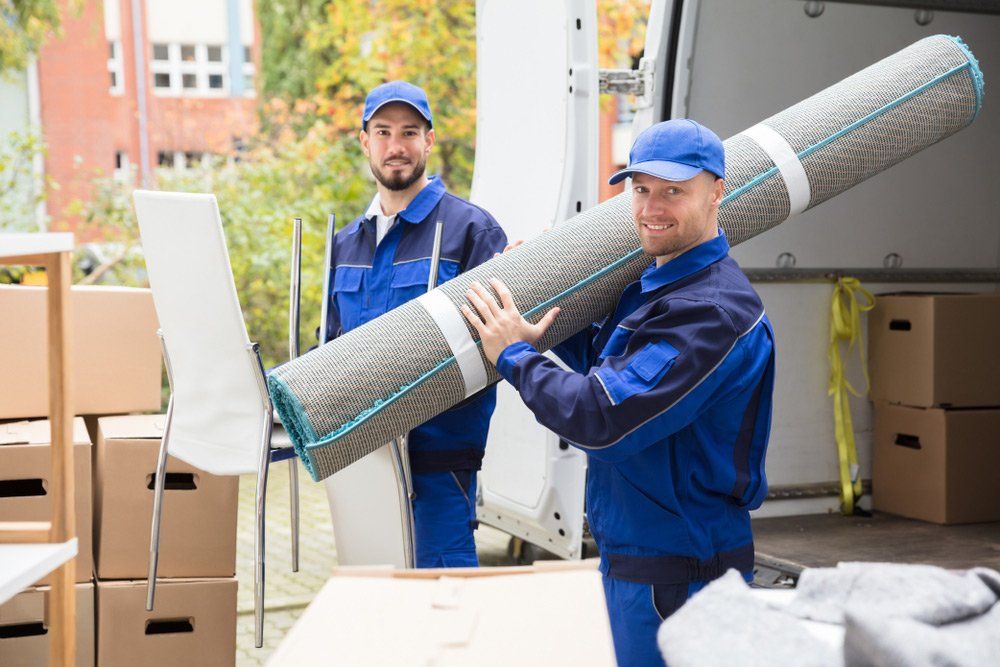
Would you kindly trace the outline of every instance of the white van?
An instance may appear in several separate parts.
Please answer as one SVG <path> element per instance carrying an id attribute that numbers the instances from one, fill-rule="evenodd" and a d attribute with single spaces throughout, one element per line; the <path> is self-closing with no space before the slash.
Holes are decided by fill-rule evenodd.
<path id="1" fill-rule="evenodd" d="M 990 102 L 990 80 L 1000 72 L 1000 1 L 943 1 L 651 0 L 644 57 L 635 73 L 600 73 L 597 67 L 595 0 L 478 0 L 478 120 L 476 165 L 471 199 L 494 213 L 511 238 L 527 239 L 597 203 L 598 92 L 612 81 L 641 93 L 629 135 L 670 117 L 693 117 L 726 138 L 924 37 L 940 33 L 962 36 L 979 60 L 988 86 L 980 118 L 969 128 L 822 205 L 740 245 L 732 251 L 762 297 L 776 331 L 778 355 L 773 424 L 767 463 L 769 498 L 755 516 L 759 570 L 793 577 L 802 567 L 828 565 L 841 560 L 912 560 L 918 533 L 922 560 L 957 567 L 1000 564 L 1000 556 L 988 544 L 1000 542 L 1000 523 L 950 532 L 947 548 L 931 526 L 879 515 L 871 519 L 839 517 L 838 456 L 831 399 L 827 395 L 831 276 L 855 275 L 874 293 L 907 290 L 996 291 L 1000 276 L 1000 212 L 994 191 L 1000 179 L 1000 105 Z M 479 487 L 478 519 L 513 535 L 516 553 L 523 541 L 569 560 L 584 554 L 586 457 L 537 424 L 509 385 L 501 383 Z M 871 480 L 871 403 L 863 398 L 852 403 L 861 479 Z M 856 387 L 865 384 L 857 356 L 847 367 Z"/>

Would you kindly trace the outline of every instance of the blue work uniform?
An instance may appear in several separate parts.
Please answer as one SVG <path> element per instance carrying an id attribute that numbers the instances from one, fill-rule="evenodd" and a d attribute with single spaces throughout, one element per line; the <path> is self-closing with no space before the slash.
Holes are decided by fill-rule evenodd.
<path id="1" fill-rule="evenodd" d="M 491 258 L 506 246 L 506 235 L 489 212 L 447 192 L 443 181 L 433 176 L 406 208 L 397 214 L 395 223 L 377 245 L 375 215 L 362 215 L 334 235 L 327 327 L 328 339 L 355 328 L 427 292 L 436 224 L 439 220 L 443 225 L 437 285 Z M 497 399 L 492 386 L 409 432 L 408 443 L 415 495 L 413 503 L 417 567 L 477 566 L 478 562 L 474 545 L 476 472 L 481 467 L 490 419 Z"/>
<path id="2" fill-rule="evenodd" d="M 751 579 L 754 557 L 749 510 L 759 507 L 766 493 L 764 461 L 769 432 L 774 371 L 773 332 L 758 295 L 729 253 L 728 241 L 721 233 L 658 267 L 654 264 L 623 291 L 613 315 L 554 349 L 575 372 L 566 371 L 522 341 L 508 346 L 500 355 L 496 368 L 518 391 L 539 422 L 588 454 L 586 505 L 589 524 L 598 546 L 616 653 L 621 667 L 663 665 L 654 637 L 661 621 L 706 583 L 734 567 Z"/>

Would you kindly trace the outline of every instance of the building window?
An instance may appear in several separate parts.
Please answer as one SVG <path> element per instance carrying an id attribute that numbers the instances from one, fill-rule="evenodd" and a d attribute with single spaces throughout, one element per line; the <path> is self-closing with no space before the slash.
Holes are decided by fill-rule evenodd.
<path id="1" fill-rule="evenodd" d="M 170 168 L 174 167 L 175 161 L 175 153 L 172 151 L 157 151 L 157 166 L 161 168 Z"/>
<path id="2" fill-rule="evenodd" d="M 244 77 L 244 97 L 255 97 L 255 73 L 256 75 L 255 65 L 252 59 L 251 46 L 244 46 L 244 60 L 242 66 L 242 73 Z"/>
<path id="3" fill-rule="evenodd" d="M 122 95 L 124 91 L 123 63 L 121 43 L 117 41 L 108 42 L 109 48 L 107 64 L 109 75 L 109 91 L 111 95 Z"/>
<path id="4" fill-rule="evenodd" d="M 206 153 L 195 151 L 189 151 L 184 153 L 184 158 L 185 168 L 194 168 L 206 166 L 208 161 L 208 154 Z"/>
<path id="5" fill-rule="evenodd" d="M 172 43 L 154 45 L 154 53 L 159 48 L 158 55 L 151 64 L 154 82 L 153 89 L 158 96 L 181 96 L 218 97 L 227 94 L 229 87 L 226 50 L 217 45 Z"/>
<path id="6" fill-rule="evenodd" d="M 113 174 L 113 178 L 120 181 L 128 181 L 131 177 L 131 166 L 127 152 L 122 150 L 115 151 L 115 166 Z"/>
<path id="7" fill-rule="evenodd" d="M 210 153 L 199 151 L 171 151 L 163 150 L 157 152 L 157 161 L 158 167 L 166 169 L 172 169 L 176 171 L 183 171 L 187 169 L 195 169 L 210 165 L 213 157 L 219 158 Z"/>

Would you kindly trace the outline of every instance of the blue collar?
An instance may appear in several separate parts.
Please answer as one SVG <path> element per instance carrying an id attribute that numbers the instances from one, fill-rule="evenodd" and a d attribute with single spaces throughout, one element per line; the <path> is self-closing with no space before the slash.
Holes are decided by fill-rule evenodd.
<path id="1" fill-rule="evenodd" d="M 688 276 L 722 259 L 728 255 L 730 247 L 723 231 L 720 229 L 717 237 L 698 245 L 667 262 L 658 268 L 654 262 L 641 276 L 641 293 L 645 294 L 654 291 Z"/>
<path id="2" fill-rule="evenodd" d="M 438 204 L 446 192 L 445 183 L 437 176 L 430 176 L 427 184 L 414 198 L 407 207 L 397 214 L 399 218 L 413 224 L 421 223 Z M 363 222 L 368 218 L 362 216 L 348 233 L 355 234 L 361 227 Z"/>

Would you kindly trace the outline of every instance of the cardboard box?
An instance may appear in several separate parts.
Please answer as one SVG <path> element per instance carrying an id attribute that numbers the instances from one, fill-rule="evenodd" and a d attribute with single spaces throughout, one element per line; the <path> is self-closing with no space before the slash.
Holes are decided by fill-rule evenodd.
<path id="1" fill-rule="evenodd" d="M 876 403 L 874 413 L 873 507 L 878 510 L 941 524 L 1000 521 L 1000 410 L 961 410 L 925 409 Z"/>
<path id="2" fill-rule="evenodd" d="M 51 473 L 50 424 L 47 420 L 0 423 L 0 521 L 51 521 L 53 517 L 50 477 Z M 92 451 L 91 442 L 82 419 L 76 417 L 73 422 L 75 515 L 78 554 L 76 558 L 76 581 L 85 582 L 93 579 L 93 558 Z M 50 574 L 41 583 L 51 583 Z"/>
<path id="3" fill-rule="evenodd" d="M 36 667 L 49 664 L 50 639 L 47 618 L 49 603 L 49 586 L 27 589 L 0 606 L 0 665 L 7 667 Z M 95 663 L 95 626 L 94 583 L 86 582 L 75 585 L 76 615 L 76 658 L 75 663 L 77 667 L 92 667 Z"/>
<path id="4" fill-rule="evenodd" d="M 158 325 L 150 290 L 118 287 L 73 286 L 70 298 L 71 369 L 74 380 L 71 389 L 75 414 L 107 414 L 159 410 L 161 403 L 161 348 L 156 333 Z M 22 419 L 48 416 L 48 397 L 46 288 L 9 285 L 0 285 L 0 311 L 3 315 L 3 324 L 0 328 L 0 367 L 3 377 L 0 387 L 0 419 Z"/>
<path id="5" fill-rule="evenodd" d="M 136 667 L 147 666 L 166 667 L 221 666 L 232 667 L 235 663 L 237 582 L 235 578 L 216 579 L 157 580 L 155 611 L 146 612 L 146 581 L 97 581 L 97 664 L 101 667 Z"/>
<path id="6" fill-rule="evenodd" d="M 566 568 L 493 568 L 405 572 L 364 568 L 339 568 L 305 611 L 269 659 L 271 667 L 310 665 L 428 665 L 445 666 L 521 664 L 611 666 L 616 665 L 600 572 L 591 564 Z"/>
<path id="7" fill-rule="evenodd" d="M 137 579 L 147 577 L 150 533 L 157 459 L 165 421 L 164 414 L 99 418 L 95 478 L 95 560 L 98 579 Z M 235 571 L 238 476 L 214 476 L 171 457 L 167 463 L 160 540 L 158 575 L 164 577 L 232 577 Z"/>
<path id="8" fill-rule="evenodd" d="M 995 343 L 1000 328 L 1000 293 L 974 294 L 914 294 L 879 295 L 868 321 L 871 394 L 873 400 L 919 407 L 983 407 L 1000 406 L 1000 347 Z"/>

